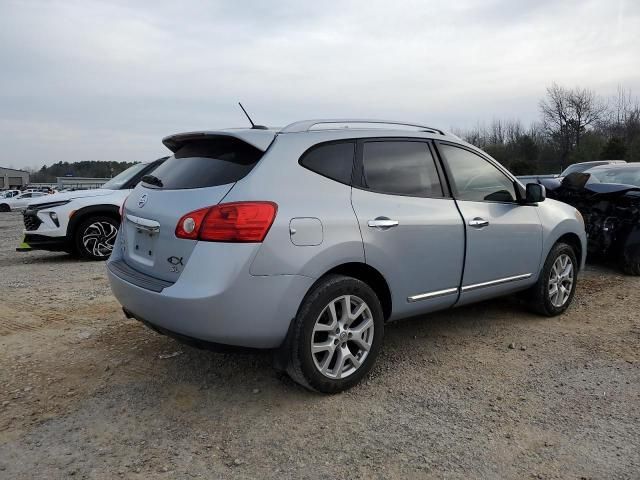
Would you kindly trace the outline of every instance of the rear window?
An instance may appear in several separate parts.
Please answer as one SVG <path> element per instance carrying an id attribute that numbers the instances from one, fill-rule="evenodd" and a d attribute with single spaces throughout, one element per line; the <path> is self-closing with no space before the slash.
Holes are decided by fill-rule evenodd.
<path id="1" fill-rule="evenodd" d="M 350 184 L 355 150 L 355 142 L 341 142 L 335 143 L 322 144 L 311 149 L 300 159 L 299 164 L 315 172 L 344 184 Z"/>
<path id="2" fill-rule="evenodd" d="M 149 175 L 158 179 L 152 182 L 144 180 L 145 185 L 153 188 L 172 189 L 187 189 L 217 186 L 237 182 L 248 174 L 259 161 L 264 152 L 240 140 L 229 137 L 192 141 L 185 144 L 171 157 Z"/>

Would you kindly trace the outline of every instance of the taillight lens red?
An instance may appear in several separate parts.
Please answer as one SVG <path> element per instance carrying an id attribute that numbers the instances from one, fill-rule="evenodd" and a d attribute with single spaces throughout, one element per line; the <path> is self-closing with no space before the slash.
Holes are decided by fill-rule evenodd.
<path id="1" fill-rule="evenodd" d="M 216 242 L 262 242 L 266 236 L 275 218 L 277 211 L 277 205 L 272 202 L 264 202 L 241 202 L 227 203 L 201 209 L 191 212 L 183 216 L 178 223 L 175 233 L 178 238 L 193 239 Z"/>

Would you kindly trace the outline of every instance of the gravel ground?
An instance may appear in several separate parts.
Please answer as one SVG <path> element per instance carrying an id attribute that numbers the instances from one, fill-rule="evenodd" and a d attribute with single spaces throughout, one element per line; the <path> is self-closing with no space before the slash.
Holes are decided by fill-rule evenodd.
<path id="1" fill-rule="evenodd" d="M 530 314 L 515 299 L 501 299 L 389 325 L 383 352 L 368 380 L 346 393 L 328 397 L 309 393 L 272 368 L 270 353 L 223 354 L 199 351 L 152 332 L 135 321 L 125 319 L 109 290 L 104 264 L 78 261 L 64 254 L 14 251 L 20 239 L 21 215 L 4 212 L 0 222 L 0 478 L 264 478 L 599 478 L 605 479 L 640 478 L 640 278 L 625 277 L 608 269 L 589 267 L 581 277 L 574 306 L 561 318 L 547 319 Z"/>

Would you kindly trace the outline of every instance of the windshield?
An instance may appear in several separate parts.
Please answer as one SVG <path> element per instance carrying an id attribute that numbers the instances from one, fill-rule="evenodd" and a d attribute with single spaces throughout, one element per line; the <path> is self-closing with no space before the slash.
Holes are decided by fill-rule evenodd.
<path id="1" fill-rule="evenodd" d="M 122 187 L 130 181 L 133 177 L 144 169 L 147 165 L 143 163 L 139 163 L 130 167 L 111 179 L 100 188 L 107 189 L 118 190 L 124 188 Z"/>
<path id="2" fill-rule="evenodd" d="M 587 172 L 597 179 L 598 182 L 603 183 L 613 183 L 631 185 L 640 187 L 640 167 L 636 168 L 612 169 L 598 169 Z"/>

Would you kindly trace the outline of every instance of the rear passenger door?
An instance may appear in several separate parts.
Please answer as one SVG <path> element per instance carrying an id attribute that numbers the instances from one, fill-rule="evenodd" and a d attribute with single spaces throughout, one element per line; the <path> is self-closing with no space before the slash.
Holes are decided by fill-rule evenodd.
<path id="1" fill-rule="evenodd" d="M 358 142 L 357 158 L 353 181 L 352 204 L 357 217 L 363 239 L 366 262 L 382 273 L 390 287 L 393 304 L 393 318 L 425 312 L 451 306 L 456 302 L 462 272 L 464 252 L 464 228 L 461 217 L 443 182 L 443 174 L 435 160 L 430 142 L 420 139 L 362 140 Z"/>
<path id="2" fill-rule="evenodd" d="M 462 146 L 437 142 L 437 148 L 443 159 L 455 198 L 466 225 L 467 242 L 464 273 L 461 290 L 460 305 L 506 293 L 523 287 L 535 280 L 539 267 L 542 249 L 542 228 L 535 206 L 520 204 L 513 179 L 492 162 L 471 150 Z"/>

